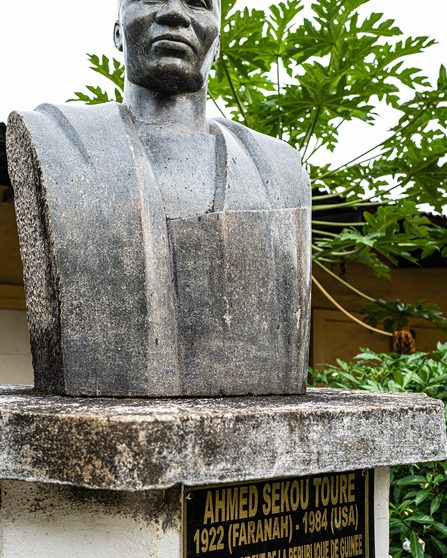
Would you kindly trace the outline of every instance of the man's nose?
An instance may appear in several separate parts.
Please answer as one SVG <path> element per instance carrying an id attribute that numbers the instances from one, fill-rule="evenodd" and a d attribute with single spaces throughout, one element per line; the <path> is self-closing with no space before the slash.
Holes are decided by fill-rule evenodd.
<path id="1" fill-rule="evenodd" d="M 160 8 L 157 12 L 155 18 L 157 23 L 172 26 L 176 26 L 189 27 L 191 24 L 191 20 L 189 16 L 186 12 L 182 0 L 167 0 L 162 3 Z"/>

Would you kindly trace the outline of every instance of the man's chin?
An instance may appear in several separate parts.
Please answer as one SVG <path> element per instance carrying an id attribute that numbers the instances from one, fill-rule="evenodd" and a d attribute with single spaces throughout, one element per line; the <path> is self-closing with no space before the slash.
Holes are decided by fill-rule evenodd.
<path id="1" fill-rule="evenodd" d="M 183 71 L 175 64 L 165 63 L 156 70 L 158 71 L 152 73 L 143 85 L 149 89 L 165 94 L 192 93 L 199 91 L 204 85 L 204 79 L 200 74 Z"/>

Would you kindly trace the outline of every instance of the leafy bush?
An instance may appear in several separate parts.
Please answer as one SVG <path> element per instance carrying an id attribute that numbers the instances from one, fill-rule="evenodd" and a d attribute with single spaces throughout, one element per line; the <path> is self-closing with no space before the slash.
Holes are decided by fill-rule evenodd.
<path id="1" fill-rule="evenodd" d="M 401 558 L 412 556 L 419 558 L 447 558 L 447 462 L 438 462 L 396 467 L 392 469 L 390 511 L 391 553 L 394 558 Z M 323 371 L 311 370 L 311 385 L 316 386 L 323 386 L 374 391 L 413 392 L 422 392 L 432 397 L 440 399 L 447 403 L 447 344 L 438 344 L 437 350 L 431 354 L 417 353 L 413 355 L 378 354 L 366 349 L 351 362 L 338 361 L 337 366 L 329 366 Z"/>

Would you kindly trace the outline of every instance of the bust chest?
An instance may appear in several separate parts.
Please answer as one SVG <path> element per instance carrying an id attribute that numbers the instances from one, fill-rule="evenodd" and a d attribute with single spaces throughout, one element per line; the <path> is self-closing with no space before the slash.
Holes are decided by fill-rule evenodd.
<path id="1" fill-rule="evenodd" d="M 153 169 L 162 197 L 167 219 L 173 219 L 193 217 L 205 214 L 213 211 L 214 205 L 216 182 L 216 152 L 215 139 L 212 135 L 202 132 L 188 132 L 164 128 L 159 126 L 152 125 L 140 129 L 139 134 L 149 160 Z"/>
<path id="2" fill-rule="evenodd" d="M 295 156 L 289 149 L 233 123 L 210 120 L 208 124 L 211 135 L 152 129 L 142 130 L 125 106 L 111 105 L 80 108 L 44 106 L 38 112 L 17 115 L 13 130 L 14 157 L 24 159 L 16 168 L 16 204 L 26 263 L 30 328 L 36 367 L 36 384 L 39 389 L 72 395 L 155 396 L 192 396 L 291 393 L 304 390 L 305 378 L 310 275 L 308 187 Z"/>

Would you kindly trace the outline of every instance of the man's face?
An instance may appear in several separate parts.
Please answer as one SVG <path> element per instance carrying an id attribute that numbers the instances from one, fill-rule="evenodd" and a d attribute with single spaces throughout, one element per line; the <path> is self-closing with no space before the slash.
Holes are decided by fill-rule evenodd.
<path id="1" fill-rule="evenodd" d="M 220 13 L 219 0 L 123 0 L 120 12 L 120 20 L 115 29 L 115 44 L 124 51 L 128 80 L 133 83 L 166 94 L 193 92 L 200 90 L 206 83 L 211 65 L 218 49 L 220 25 Z"/>

